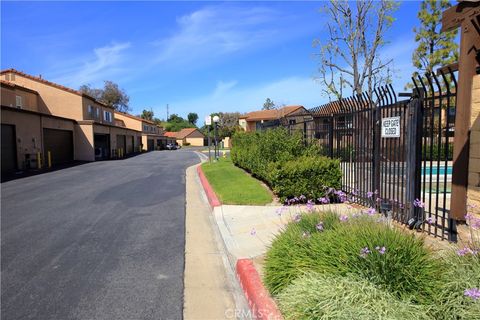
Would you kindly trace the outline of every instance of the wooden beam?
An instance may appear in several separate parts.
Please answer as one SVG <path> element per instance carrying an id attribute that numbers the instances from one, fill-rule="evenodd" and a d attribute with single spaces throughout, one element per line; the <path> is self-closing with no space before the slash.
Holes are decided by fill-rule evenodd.
<path id="1" fill-rule="evenodd" d="M 441 67 L 437 69 L 436 74 L 438 76 L 440 76 L 442 72 L 445 74 L 449 74 L 451 70 L 451 72 L 459 71 L 458 70 L 459 66 L 458 62 L 455 62 Z"/>
<path id="2" fill-rule="evenodd" d="M 444 11 L 442 15 L 442 24 L 441 33 L 446 32 L 460 27 L 465 21 L 470 19 L 470 18 L 480 14 L 480 2 L 462 1 L 457 5 L 450 8 Z"/>
<path id="3" fill-rule="evenodd" d="M 452 219 L 464 221 L 466 212 L 468 177 L 469 149 L 469 140 L 471 109 L 471 97 L 472 93 L 473 77 L 476 73 L 476 68 L 478 64 L 475 58 L 477 50 L 480 50 L 480 35 L 471 22 L 475 17 L 470 14 L 474 12 L 470 6 L 468 19 L 461 20 L 461 36 L 458 75 L 458 81 L 456 101 L 455 129 L 453 159 L 451 206 L 450 210 Z M 480 15 L 480 11 L 476 10 L 476 15 Z M 480 5 L 480 3 L 476 3 L 477 9 Z"/>

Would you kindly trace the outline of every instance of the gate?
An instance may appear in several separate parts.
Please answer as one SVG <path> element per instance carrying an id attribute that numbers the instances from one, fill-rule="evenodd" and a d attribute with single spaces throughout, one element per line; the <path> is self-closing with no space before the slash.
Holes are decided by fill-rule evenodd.
<path id="1" fill-rule="evenodd" d="M 391 84 L 375 89 L 372 96 L 364 94 L 337 101 L 309 110 L 314 119 L 303 125 L 306 142 L 319 144 L 323 154 L 332 158 L 339 158 L 342 172 L 342 189 L 349 195 L 352 202 L 363 205 L 392 216 L 394 220 L 406 224 L 411 228 L 420 229 L 440 238 L 456 241 L 455 221 L 449 218 L 454 125 L 456 84 L 454 74 L 450 73 L 438 76 L 431 74 L 413 79 L 415 88 L 412 94 L 401 94 L 410 98 L 399 102 Z"/>

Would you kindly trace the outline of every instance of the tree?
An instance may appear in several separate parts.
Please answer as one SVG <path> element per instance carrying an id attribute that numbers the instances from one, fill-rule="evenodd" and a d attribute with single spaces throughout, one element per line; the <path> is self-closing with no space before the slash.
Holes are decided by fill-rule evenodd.
<path id="1" fill-rule="evenodd" d="M 107 105 L 112 107 L 116 110 L 122 112 L 127 112 L 130 110 L 129 105 L 129 97 L 124 90 L 120 88 L 117 84 L 111 81 L 104 81 L 104 89 L 93 88 L 89 85 L 82 85 L 79 89 L 79 91 L 86 94 Z"/>
<path id="2" fill-rule="evenodd" d="M 458 46 L 455 41 L 457 29 L 447 32 L 440 33 L 441 26 L 442 12 L 452 6 L 448 0 L 426 0 L 421 2 L 420 6 L 420 10 L 417 15 L 420 22 L 420 26 L 413 29 L 415 33 L 415 41 L 419 44 L 412 56 L 412 61 L 414 65 L 418 70 L 414 75 L 419 73 L 434 72 L 436 68 L 458 61 Z"/>
<path id="3" fill-rule="evenodd" d="M 375 87 L 389 83 L 391 76 L 391 66 L 392 60 L 382 61 L 379 55 L 379 51 L 386 43 L 384 36 L 386 31 L 394 21 L 392 14 L 398 8 L 398 3 L 387 0 L 375 1 L 371 0 L 351 2 L 332 0 L 322 8 L 327 16 L 327 30 L 328 40 L 314 40 L 314 46 L 319 48 L 318 56 L 320 60 L 319 72 L 320 74 L 318 79 L 325 87 L 322 91 L 331 98 L 341 99 L 343 95 L 343 89 L 348 88 L 355 94 L 360 94 L 365 91 L 371 95 Z"/>
<path id="4" fill-rule="evenodd" d="M 196 113 L 189 113 L 187 116 L 188 121 L 194 125 L 195 125 L 198 119 L 198 114 Z"/>
<path id="5" fill-rule="evenodd" d="M 181 117 L 176 114 L 171 114 L 167 121 L 167 123 L 165 123 L 165 130 L 170 131 L 177 132 L 185 128 L 189 128 L 196 127 L 195 125 Z"/>
<path id="6" fill-rule="evenodd" d="M 263 105 L 262 111 L 263 110 L 270 110 L 275 109 L 275 105 L 273 101 L 269 98 L 267 98 L 264 104 Z"/>
<path id="7" fill-rule="evenodd" d="M 242 115 L 238 112 L 220 112 L 211 114 L 212 119 L 214 115 L 219 115 L 218 130 L 218 136 L 222 139 L 225 137 L 231 137 L 235 131 L 240 130 L 239 121 L 239 117 Z M 200 130 L 207 136 L 208 129 L 205 125 Z"/>
<path id="8" fill-rule="evenodd" d="M 153 121 L 154 115 L 154 114 L 153 110 L 145 110 L 145 108 L 142 112 L 142 114 L 140 116 L 141 118 L 146 120 Z"/>

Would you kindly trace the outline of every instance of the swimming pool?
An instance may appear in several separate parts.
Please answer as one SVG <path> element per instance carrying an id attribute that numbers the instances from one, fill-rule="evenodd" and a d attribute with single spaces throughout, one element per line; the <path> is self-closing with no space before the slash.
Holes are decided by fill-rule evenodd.
<path id="1" fill-rule="evenodd" d="M 442 166 L 434 166 L 430 167 L 423 167 L 422 170 L 422 175 L 431 175 L 429 174 L 435 175 L 440 174 L 438 175 L 443 175 L 446 173 L 447 175 L 451 175 L 453 170 L 452 166 L 446 166 L 448 167 Z"/>

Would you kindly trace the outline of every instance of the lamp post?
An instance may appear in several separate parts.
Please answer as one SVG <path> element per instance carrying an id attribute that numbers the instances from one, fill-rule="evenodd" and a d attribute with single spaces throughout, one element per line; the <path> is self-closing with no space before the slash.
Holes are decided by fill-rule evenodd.
<path id="1" fill-rule="evenodd" d="M 219 116 L 215 115 L 213 118 L 214 126 L 214 144 L 215 150 L 214 155 L 216 160 L 218 161 L 218 148 L 217 131 L 218 123 L 220 119 Z"/>
<path id="2" fill-rule="evenodd" d="M 212 121 L 212 119 L 210 115 L 209 115 L 205 117 L 205 125 L 207 126 L 208 134 L 208 151 L 209 163 L 211 163 L 211 144 L 210 129 Z"/>

